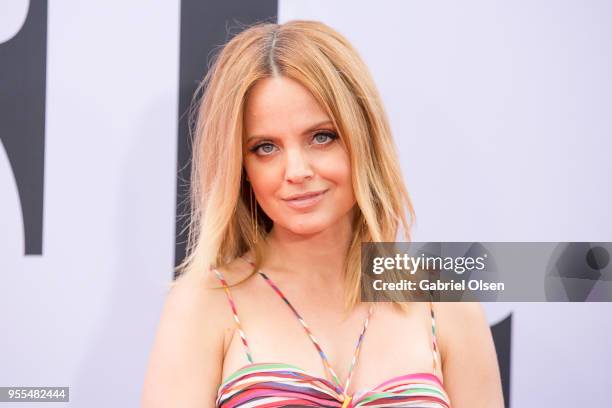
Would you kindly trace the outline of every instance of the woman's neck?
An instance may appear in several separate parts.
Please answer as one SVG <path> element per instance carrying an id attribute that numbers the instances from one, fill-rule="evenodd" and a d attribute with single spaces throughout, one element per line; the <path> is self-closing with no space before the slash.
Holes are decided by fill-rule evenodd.
<path id="1" fill-rule="evenodd" d="M 267 264 L 279 270 L 290 271 L 292 278 L 300 281 L 307 279 L 312 282 L 344 282 L 344 268 L 346 256 L 353 235 L 350 214 L 346 215 L 343 219 L 333 226 L 315 234 L 307 235 L 296 234 L 285 228 L 275 225 L 267 236 L 264 251 Z"/>

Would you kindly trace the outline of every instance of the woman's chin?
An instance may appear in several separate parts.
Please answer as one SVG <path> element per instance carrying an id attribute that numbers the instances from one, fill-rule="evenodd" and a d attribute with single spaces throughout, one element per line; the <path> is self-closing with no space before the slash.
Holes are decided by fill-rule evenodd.
<path id="1" fill-rule="evenodd" d="M 291 234 L 309 236 L 315 235 L 326 232 L 337 233 L 336 229 L 343 229 L 343 222 L 349 222 L 348 219 L 343 217 L 337 218 L 328 214 L 311 214 L 308 216 L 288 217 L 281 222 L 274 223 Z"/>
<path id="2" fill-rule="evenodd" d="M 314 235 L 326 230 L 332 226 L 328 223 L 319 221 L 311 220 L 306 221 L 302 221 L 290 222 L 284 227 L 290 232 L 297 235 Z"/>

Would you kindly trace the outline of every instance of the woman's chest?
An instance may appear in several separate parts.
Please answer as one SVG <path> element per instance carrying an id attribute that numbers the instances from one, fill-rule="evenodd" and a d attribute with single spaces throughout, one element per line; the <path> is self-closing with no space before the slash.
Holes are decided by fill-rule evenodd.
<path id="1" fill-rule="evenodd" d="M 371 388 L 390 378 L 409 373 L 432 372 L 432 357 L 430 343 L 431 326 L 427 324 L 427 313 L 415 304 L 414 313 L 399 314 L 385 307 L 379 307 L 369 322 L 367 330 L 359 341 L 364 317 L 368 310 L 357 308 L 354 314 L 344 318 L 339 314 L 326 313 L 305 307 L 303 302 L 302 317 L 307 323 L 305 327 L 292 315 L 267 304 L 268 313 L 264 313 L 254 304 L 243 315 L 241 322 L 254 362 L 285 363 L 298 367 L 314 377 L 331 379 L 325 364 L 329 364 L 342 385 L 353 370 L 349 390 L 359 390 Z M 223 365 L 223 379 L 248 363 L 244 355 L 244 342 L 239 332 L 235 329 L 226 341 Z M 359 343 L 358 359 L 354 360 L 356 347 Z M 321 359 L 321 351 L 325 355 L 325 359 Z"/>

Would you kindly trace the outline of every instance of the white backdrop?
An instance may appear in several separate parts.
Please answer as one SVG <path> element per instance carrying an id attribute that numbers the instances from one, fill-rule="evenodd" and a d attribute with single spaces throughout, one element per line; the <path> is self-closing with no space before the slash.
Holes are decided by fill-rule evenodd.
<path id="1" fill-rule="evenodd" d="M 147 359 L 174 260 L 180 1 L 162 2 L 50 2 L 48 12 L 43 256 L 24 256 L 22 218 L 15 182 L 4 149 L 0 149 L 0 356 L 0 386 L 54 385 L 71 387 L 71 407 L 138 406 Z M 525 1 L 521 2 L 483 1 L 444 2 L 280 0 L 278 12 L 279 22 L 301 17 L 322 20 L 349 37 L 368 63 L 385 101 L 401 156 L 403 171 L 417 211 L 416 241 L 612 241 L 611 132 L 610 110 L 612 95 L 611 3 L 592 0 L 580 2 Z M 612 365 L 610 304 L 522 304 L 485 304 L 491 324 L 513 312 L 511 402 L 513 407 L 610 405 L 606 393 L 612 381 L 607 368 Z M 21 22 L 24 1 L 0 6 L 0 43 L 8 40 Z"/>
<path id="2" fill-rule="evenodd" d="M 48 10 L 46 132 L 43 256 L 23 256 L 22 216 L 15 187 L 4 150 L 0 148 L 0 289 L 0 351 L 0 386 L 70 386 L 70 403 L 56 403 L 72 407 L 135 407 L 139 405 L 139 396 L 150 345 L 161 309 L 165 285 L 171 277 L 174 258 L 174 230 L 178 82 L 179 2 L 158 2 L 154 5 L 147 1 L 75 2 L 51 1 Z M 39 403 L 19 403 L 21 408 L 40 407 Z"/>

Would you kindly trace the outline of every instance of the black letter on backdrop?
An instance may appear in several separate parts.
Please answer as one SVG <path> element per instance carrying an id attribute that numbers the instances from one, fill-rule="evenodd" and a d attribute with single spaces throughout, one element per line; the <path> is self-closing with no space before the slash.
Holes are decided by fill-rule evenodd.
<path id="1" fill-rule="evenodd" d="M 25 242 L 25 255 L 42 255 L 43 202 L 44 182 L 45 120 L 47 29 L 47 0 L 29 1 L 29 7 L 25 21 L 21 29 L 15 36 L 0 45 L 0 121 L 0 142 L 4 145 L 15 180 L 22 211 Z M 0 196 L 6 196 L 8 192 L 0 192 Z"/>

